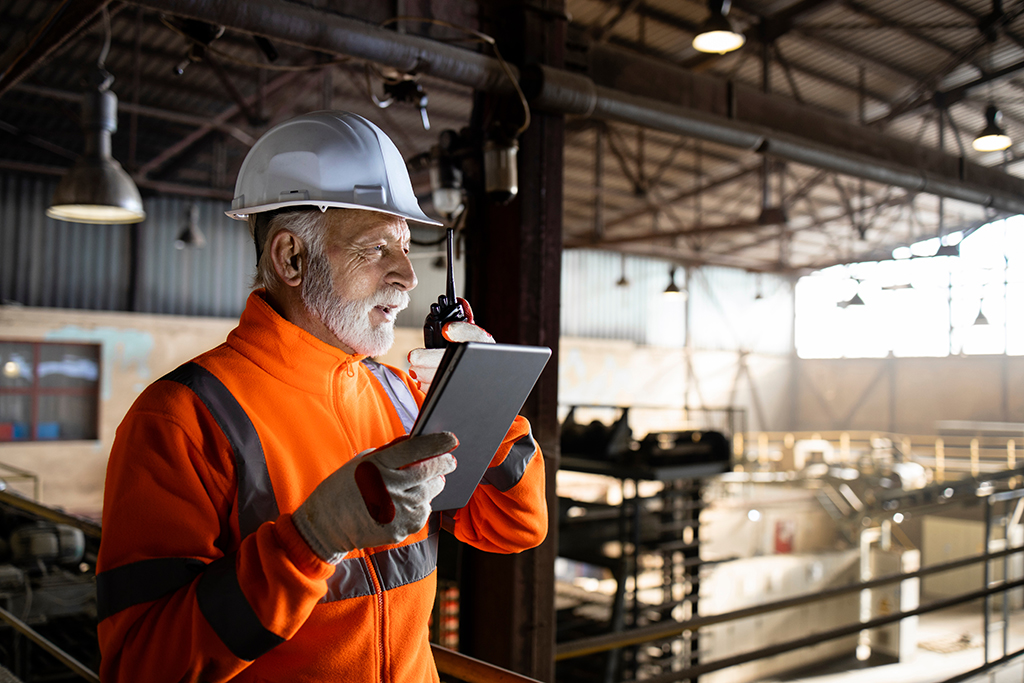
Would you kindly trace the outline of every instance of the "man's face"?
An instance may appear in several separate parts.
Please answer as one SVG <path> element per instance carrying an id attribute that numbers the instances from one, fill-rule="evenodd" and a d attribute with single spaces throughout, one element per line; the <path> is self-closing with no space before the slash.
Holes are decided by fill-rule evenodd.
<path id="1" fill-rule="evenodd" d="M 303 283 L 302 297 L 306 307 L 326 325 L 347 350 L 370 356 L 382 355 L 392 346 L 394 335 L 393 329 L 397 313 L 409 304 L 409 292 L 418 282 L 408 256 L 410 232 L 404 219 L 372 211 L 354 210 L 329 210 L 326 215 L 327 225 L 322 254 L 310 253 L 308 267 Z"/>

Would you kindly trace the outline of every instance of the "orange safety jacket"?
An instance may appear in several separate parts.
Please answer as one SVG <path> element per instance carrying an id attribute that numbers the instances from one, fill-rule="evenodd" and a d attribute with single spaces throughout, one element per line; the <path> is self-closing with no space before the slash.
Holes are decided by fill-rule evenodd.
<path id="1" fill-rule="evenodd" d="M 396 545 L 355 550 L 335 567 L 315 555 L 294 527 L 290 516 L 323 479 L 361 451 L 388 443 L 409 430 L 424 396 L 407 374 L 329 345 L 284 320 L 254 291 L 228 341 L 150 385 L 137 400 L 118 429 L 108 464 L 103 511 L 103 536 L 96 570 L 102 681 L 311 681 L 439 681 L 428 643 L 428 621 L 436 590 L 438 512 L 423 529 Z M 467 507 L 446 516 L 445 525 L 459 539 L 487 552 L 511 553 L 534 547 L 544 540 L 547 527 L 543 460 L 524 418 L 518 417 Z"/>

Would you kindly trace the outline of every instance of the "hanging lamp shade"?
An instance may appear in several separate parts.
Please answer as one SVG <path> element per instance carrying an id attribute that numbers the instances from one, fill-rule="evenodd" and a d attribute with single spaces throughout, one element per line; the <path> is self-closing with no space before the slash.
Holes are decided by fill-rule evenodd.
<path id="1" fill-rule="evenodd" d="M 985 113 L 986 125 L 972 143 L 973 148 L 978 151 L 985 152 L 1006 150 L 1013 142 L 1002 126 L 1002 114 L 996 106 L 990 104 L 987 108 Z"/>
<path id="2" fill-rule="evenodd" d="M 663 292 L 664 296 L 672 298 L 679 297 L 685 297 L 687 293 L 678 286 L 675 279 L 676 275 L 676 267 L 672 266 L 669 271 L 670 275 L 670 282 Z"/>
<path id="3" fill-rule="evenodd" d="M 745 36 L 734 28 L 727 16 L 732 0 L 708 0 L 709 17 L 700 26 L 692 42 L 692 47 L 699 52 L 723 54 L 740 48 L 745 42 Z"/>
<path id="4" fill-rule="evenodd" d="M 60 182 L 54 193 L 51 204 L 45 213 L 51 218 L 73 222 L 107 224 L 140 222 L 146 217 L 139 191 L 131 178 L 111 155 L 111 134 L 117 129 L 117 96 L 108 89 L 114 77 L 99 68 L 90 78 L 93 87 L 84 94 L 82 110 L 82 127 L 85 138 L 84 151 Z"/>

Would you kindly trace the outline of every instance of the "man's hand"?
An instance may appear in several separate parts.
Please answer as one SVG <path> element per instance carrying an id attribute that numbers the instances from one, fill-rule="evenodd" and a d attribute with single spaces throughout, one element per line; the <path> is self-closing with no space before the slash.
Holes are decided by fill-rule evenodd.
<path id="1" fill-rule="evenodd" d="M 419 348 L 411 351 L 408 356 L 410 367 L 409 375 L 418 381 L 422 391 L 427 392 L 433 379 L 444 353 L 444 349 L 431 349 Z M 464 299 L 458 298 L 467 317 L 467 321 L 446 323 L 442 329 L 442 336 L 449 342 L 473 342 L 494 343 L 493 337 L 479 326 L 475 325 L 472 311 L 468 303 Z"/>
<path id="2" fill-rule="evenodd" d="M 444 489 L 444 475 L 456 470 L 456 459 L 449 453 L 459 445 L 452 432 L 400 438 L 361 457 L 354 458 L 329 476 L 315 489 L 293 515 L 293 523 L 311 548 L 322 559 L 336 565 L 349 550 L 396 543 L 422 528 L 430 515 L 430 501 Z"/>

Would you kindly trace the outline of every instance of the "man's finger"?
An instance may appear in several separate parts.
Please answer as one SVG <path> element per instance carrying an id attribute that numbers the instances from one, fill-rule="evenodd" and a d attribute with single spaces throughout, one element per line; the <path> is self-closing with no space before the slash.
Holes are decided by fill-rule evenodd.
<path id="1" fill-rule="evenodd" d="M 391 469 L 398 469 L 421 460 L 453 451 L 458 445 L 458 439 L 450 432 L 439 432 L 439 433 L 423 435 L 412 437 L 381 450 L 375 457 L 380 464 Z"/>
<path id="2" fill-rule="evenodd" d="M 419 348 L 411 350 L 408 356 L 408 360 L 411 366 L 433 367 L 435 368 L 439 365 L 444 353 L 444 349 L 432 349 Z"/>
<path id="3" fill-rule="evenodd" d="M 445 475 L 455 471 L 457 467 L 457 461 L 454 455 L 450 453 L 443 454 L 418 461 L 404 468 L 404 472 L 412 474 L 416 480 L 421 481 Z"/>
<path id="4" fill-rule="evenodd" d="M 437 370 L 437 366 L 414 366 L 410 368 L 410 375 L 415 379 L 421 383 L 421 386 L 425 384 L 428 385 L 432 383 Z"/>
<path id="5" fill-rule="evenodd" d="M 452 322 L 444 325 L 442 331 L 444 338 L 452 342 L 475 342 L 494 343 L 493 337 L 483 329 L 474 324 L 463 322 Z"/>

